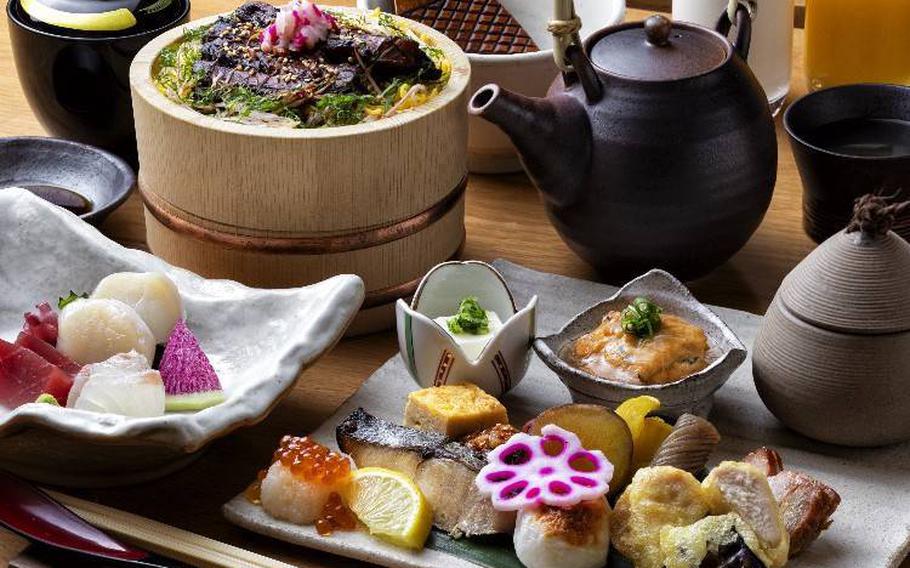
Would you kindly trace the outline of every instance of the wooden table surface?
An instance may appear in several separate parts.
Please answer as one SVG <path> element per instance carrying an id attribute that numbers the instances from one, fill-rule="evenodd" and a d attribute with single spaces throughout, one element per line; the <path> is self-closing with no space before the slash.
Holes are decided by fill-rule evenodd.
<path id="1" fill-rule="evenodd" d="M 306 434 L 334 411 L 377 368 L 397 350 L 392 332 L 344 341 L 304 375 L 292 394 L 260 425 L 240 431 L 217 442 L 193 465 L 160 481 L 119 489 L 73 492 L 79 496 L 145 516 L 301 566 L 358 566 L 353 562 L 255 535 L 229 524 L 221 517 L 220 506 L 243 488 L 267 462 L 280 437 L 287 433 Z M 499 176 L 471 176 L 467 197 L 467 239 L 463 258 L 487 260 L 503 257 L 531 268 L 594 280 L 598 276 L 564 245 L 546 219 L 537 193 L 523 174 Z M 769 212 L 752 240 L 728 264 L 690 286 L 701 301 L 763 314 L 781 280 L 814 246 L 801 229 L 801 185 L 784 132 L 778 127 L 780 158 L 777 187 Z M 17 81 L 7 31 L 0 31 L 0 136 L 46 134 L 30 110 Z M 144 228 L 139 201 L 135 196 L 109 219 L 103 230 L 113 238 L 129 246 L 144 247 Z M 238 0 L 193 0 L 193 19 L 232 9 Z M 804 93 L 801 30 L 795 31 L 793 96 Z M 0 564 L 18 548 L 8 539 L 0 539 Z M 644 12 L 630 9 L 628 19 L 641 19 Z M 353 4 L 353 0 L 337 0 L 328 3 Z"/>

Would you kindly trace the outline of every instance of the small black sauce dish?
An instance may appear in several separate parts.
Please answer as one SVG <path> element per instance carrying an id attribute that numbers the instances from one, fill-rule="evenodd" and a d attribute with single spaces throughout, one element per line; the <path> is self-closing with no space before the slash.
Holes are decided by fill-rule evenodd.
<path id="1" fill-rule="evenodd" d="M 100 225 L 108 215 L 125 201 L 136 184 L 136 177 L 132 168 L 122 159 L 108 152 L 92 146 L 60 139 L 37 137 L 0 138 L 0 191 L 8 187 L 21 187 L 29 190 L 56 204 L 68 209 L 93 225 Z"/>
<path id="2" fill-rule="evenodd" d="M 902 199 L 910 199 L 910 87 L 884 84 L 858 84 L 830 88 L 811 93 L 793 103 L 785 112 L 783 120 L 804 186 L 803 199 L 804 229 L 813 240 L 820 243 L 846 226 L 851 219 L 854 200 L 867 193 L 879 192 Z M 910 241 L 910 218 L 896 220 L 893 230 Z"/>
<path id="3" fill-rule="evenodd" d="M 161 25 L 141 26 L 118 32 L 84 32 L 45 25 L 31 19 L 21 7 L 19 0 L 8 0 L 7 11 L 12 49 L 20 82 L 29 104 L 43 126 L 51 135 L 97 146 L 121 156 L 135 168 L 138 164 L 129 82 L 129 67 L 136 53 L 153 38 L 167 30 L 187 22 L 190 8 L 190 0 L 177 0 L 175 8 Z"/>

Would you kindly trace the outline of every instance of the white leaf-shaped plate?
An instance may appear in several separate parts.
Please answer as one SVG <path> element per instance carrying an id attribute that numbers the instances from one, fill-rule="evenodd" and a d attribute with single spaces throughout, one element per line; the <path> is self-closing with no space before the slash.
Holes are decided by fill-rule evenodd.
<path id="1" fill-rule="evenodd" d="M 160 271 L 169 275 L 178 286 L 186 308 L 188 325 L 197 335 L 218 374 L 228 399 L 222 404 L 196 413 L 169 414 L 158 418 L 139 419 L 58 408 L 43 404 L 28 404 L 10 411 L 0 407 L 0 463 L 4 468 L 39 482 L 76 486 L 102 486 L 136 482 L 160 476 L 184 465 L 207 443 L 242 426 L 261 422 L 295 383 L 301 371 L 313 363 L 340 338 L 363 302 L 364 288 L 359 276 L 341 275 L 307 287 L 281 290 L 253 289 L 231 281 L 206 279 L 168 264 L 150 254 L 118 245 L 71 213 L 47 203 L 22 189 L 0 189 L 0 338 L 11 342 L 22 327 L 23 314 L 39 302 L 53 301 L 70 290 L 90 292 L 102 277 L 118 271 Z"/>

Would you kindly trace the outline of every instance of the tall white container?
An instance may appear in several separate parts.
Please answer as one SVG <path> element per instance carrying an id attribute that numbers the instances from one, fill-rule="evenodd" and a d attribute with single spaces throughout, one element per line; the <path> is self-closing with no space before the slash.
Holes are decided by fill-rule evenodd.
<path id="1" fill-rule="evenodd" d="M 793 0 L 749 0 L 754 9 L 753 32 L 748 62 L 766 92 L 773 114 L 779 112 L 790 89 L 794 5 Z M 673 0 L 673 20 L 693 22 L 706 27 L 714 28 L 720 16 L 727 9 L 728 0 Z"/>

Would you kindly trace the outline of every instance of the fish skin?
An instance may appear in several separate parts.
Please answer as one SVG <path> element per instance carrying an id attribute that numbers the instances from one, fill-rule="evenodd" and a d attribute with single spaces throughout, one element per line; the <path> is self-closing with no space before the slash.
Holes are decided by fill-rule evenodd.
<path id="1" fill-rule="evenodd" d="M 485 455 L 435 432 L 429 432 L 394 424 L 374 416 L 359 408 L 341 422 L 336 429 L 336 438 L 339 448 L 353 458 L 358 467 L 383 467 L 401 472 L 416 482 L 434 510 L 434 526 L 455 536 L 476 536 L 511 532 L 514 527 L 515 513 L 496 511 L 488 497 L 480 494 L 473 482 L 476 475 L 487 462 Z"/>

